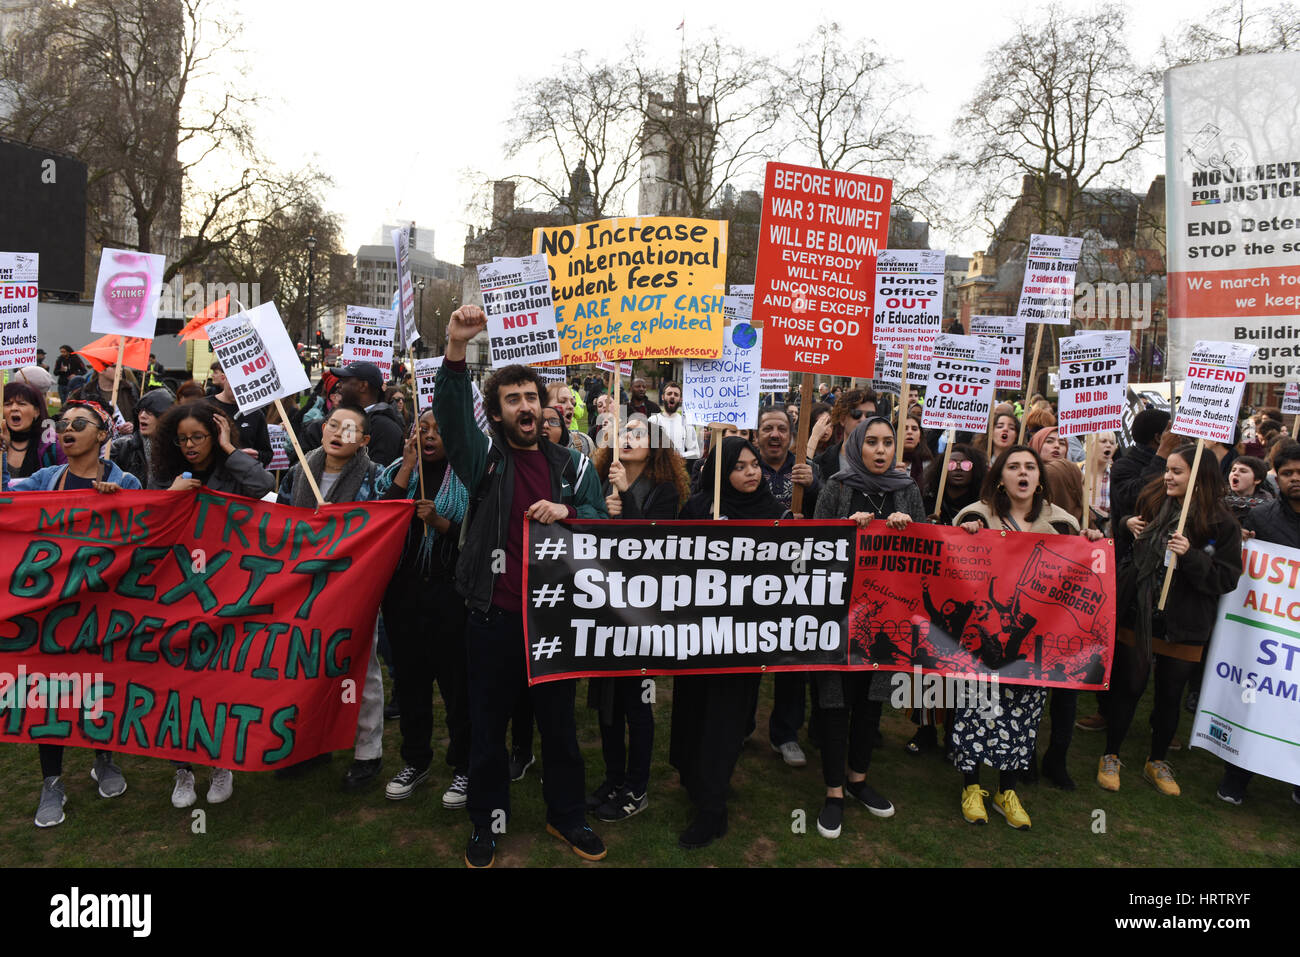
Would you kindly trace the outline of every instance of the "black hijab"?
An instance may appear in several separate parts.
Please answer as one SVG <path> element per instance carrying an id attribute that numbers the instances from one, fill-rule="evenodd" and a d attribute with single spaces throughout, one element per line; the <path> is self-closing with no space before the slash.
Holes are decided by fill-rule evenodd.
<path id="1" fill-rule="evenodd" d="M 758 520 L 779 519 L 786 510 L 775 497 L 766 481 L 761 481 L 756 490 L 746 494 L 737 490 L 729 478 L 742 452 L 747 449 L 761 462 L 757 449 L 748 441 L 737 436 L 725 436 L 721 444 L 722 458 L 722 472 L 720 486 L 720 514 L 731 520 Z M 713 485 L 716 463 L 715 459 L 719 446 L 715 443 L 701 468 L 700 475 L 701 491 L 690 500 L 691 511 L 712 515 Z"/>
<path id="2" fill-rule="evenodd" d="M 840 471 L 833 476 L 834 480 L 849 488 L 871 494 L 884 494 L 899 491 L 915 481 L 907 469 L 895 467 L 880 475 L 869 472 L 862 458 L 862 448 L 868 428 L 877 423 L 883 423 L 892 430 L 892 426 L 886 418 L 877 415 L 867 417 L 854 428 L 845 439 L 840 452 Z"/>
<path id="3" fill-rule="evenodd" d="M 547 412 L 554 412 L 558 417 L 560 422 L 561 438 L 557 444 L 568 448 L 571 444 L 570 432 L 565 423 L 564 415 L 557 409 L 553 407 L 544 407 L 542 412 L 543 421 Z"/>

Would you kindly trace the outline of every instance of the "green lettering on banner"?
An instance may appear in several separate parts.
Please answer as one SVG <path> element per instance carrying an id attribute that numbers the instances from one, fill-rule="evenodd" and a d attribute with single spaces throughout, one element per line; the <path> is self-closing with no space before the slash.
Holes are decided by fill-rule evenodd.
<path id="1" fill-rule="evenodd" d="M 294 533 L 293 543 L 290 555 L 290 559 L 297 559 L 304 543 L 318 546 L 322 543 L 328 542 L 333 538 L 336 522 L 335 518 L 331 517 L 326 520 L 322 529 L 318 532 L 314 532 L 309 523 L 302 521 L 297 522 Z M 321 551 L 321 547 L 317 547 L 317 554 Z"/>
<path id="2" fill-rule="evenodd" d="M 337 541 L 333 543 L 325 554 L 332 555 L 337 547 L 347 538 L 361 531 L 368 524 L 369 514 L 365 509 L 355 509 L 345 513 L 343 520 L 343 526 Z M 350 524 L 354 518 L 359 522 L 354 526 Z"/>
<path id="3" fill-rule="evenodd" d="M 61 531 L 63 527 L 64 515 L 64 510 L 60 510 L 52 514 L 46 511 L 44 507 L 40 507 L 36 530 L 37 534 L 50 530 Z"/>
<path id="4" fill-rule="evenodd" d="M 18 630 L 15 635 L 7 637 L 0 637 L 0 652 L 19 652 L 28 650 L 38 641 L 40 634 L 39 626 L 35 620 L 25 615 L 16 615 L 8 619 L 8 622 L 17 626 Z"/>
<path id="5" fill-rule="evenodd" d="M 188 671 L 200 671 L 204 669 L 216 651 L 219 643 L 216 633 L 206 622 L 200 621 L 195 624 L 190 636 L 188 657 L 185 666 Z"/>
<path id="6" fill-rule="evenodd" d="M 115 554 L 115 550 L 107 546 L 91 545 L 78 546 L 73 555 L 63 589 L 60 597 L 66 599 L 75 596 L 81 589 L 105 592 L 109 590 L 100 572 L 112 564 Z"/>
<path id="7" fill-rule="evenodd" d="M 217 704 L 212 725 L 207 725 L 200 698 L 195 697 L 192 701 L 189 726 L 186 745 L 186 750 L 195 751 L 197 744 L 201 744 L 209 757 L 215 759 L 219 757 L 226 723 L 227 706 L 223 703 Z"/>
<path id="8" fill-rule="evenodd" d="M 203 611 L 209 612 L 220 604 L 207 583 L 207 579 L 221 569 L 231 556 L 231 552 L 222 552 L 207 563 L 205 567 L 197 572 L 193 570 L 190 555 L 185 546 L 179 544 L 172 546 L 172 553 L 184 580 L 162 595 L 159 600 L 164 606 L 173 604 L 189 593 L 193 593 Z"/>
<path id="9" fill-rule="evenodd" d="M 93 652 L 99 649 L 98 608 L 92 604 L 88 609 L 85 617 L 80 624 L 77 635 L 69 649 L 70 652 L 78 652 L 82 651 Z"/>
<path id="10" fill-rule="evenodd" d="M 335 572 L 343 572 L 351 566 L 351 557 L 337 559 L 308 560 L 300 563 L 291 570 L 295 574 L 312 574 L 312 583 L 310 593 L 293 617 L 304 619 L 309 619 L 312 605 L 324 588 L 329 576 Z"/>
<path id="11" fill-rule="evenodd" d="M 212 670 L 230 670 L 230 658 L 237 635 L 235 623 L 224 623 L 221 628 L 221 636 L 219 648 L 212 657 L 208 667 Z"/>
<path id="12" fill-rule="evenodd" d="M 188 620 L 183 620 L 170 625 L 159 641 L 159 648 L 162 658 L 170 665 L 177 668 L 183 667 L 185 663 L 185 649 L 176 650 L 170 641 L 176 633 L 185 629 L 189 624 Z"/>
<path id="13" fill-rule="evenodd" d="M 131 632 L 125 657 L 127 661 L 143 663 L 153 663 L 159 660 L 158 651 L 146 649 L 144 645 L 155 633 L 158 626 L 165 623 L 164 619 L 153 617 L 145 617 L 135 624 Z"/>
<path id="14" fill-rule="evenodd" d="M 129 613 L 120 609 L 114 609 L 110 614 L 103 638 L 103 656 L 105 661 L 111 661 L 114 646 L 118 639 L 129 635 L 134 625 L 134 617 Z M 127 660 L 130 660 L 130 648 L 127 652 Z"/>
<path id="15" fill-rule="evenodd" d="M 126 746 L 130 732 L 134 729 L 137 745 L 142 748 L 148 748 L 148 737 L 144 731 L 142 719 L 151 712 L 156 697 L 153 690 L 128 680 L 126 693 L 127 705 L 119 732 L 118 744 Z"/>
<path id="16" fill-rule="evenodd" d="M 270 574 L 277 573 L 283 569 L 284 561 L 248 554 L 240 558 L 239 567 L 244 570 L 250 572 L 247 588 L 236 602 L 221 609 L 217 614 L 223 617 L 241 617 L 271 614 L 275 611 L 272 604 L 252 605 L 251 599 Z"/>
<path id="17" fill-rule="evenodd" d="M 283 520 L 283 530 L 280 540 L 275 546 L 271 546 L 266 533 L 271 515 L 267 513 L 261 517 L 258 526 L 258 547 L 264 555 L 272 556 L 278 553 L 289 541 L 292 534 L 292 522 L 287 518 Z"/>
<path id="18" fill-rule="evenodd" d="M 254 509 L 247 504 L 235 502 L 228 502 L 225 524 L 222 533 L 222 544 L 229 544 L 232 531 L 238 538 L 243 548 L 249 548 L 249 542 L 241 528 L 254 513 Z"/>
<path id="19" fill-rule="evenodd" d="M 98 744 L 108 745 L 112 742 L 115 715 L 105 707 L 99 718 L 88 718 L 83 710 L 81 728 L 86 737 Z M 105 704 L 112 699 L 116 689 L 115 683 L 104 679 L 102 686 L 103 694 L 102 700 Z"/>
<path id="20" fill-rule="evenodd" d="M 320 629 L 311 629 L 309 643 L 304 640 L 304 634 L 301 628 L 294 626 L 290 634 L 290 641 L 284 671 L 285 678 L 297 678 L 301 664 L 305 677 L 313 679 L 318 678 L 320 655 Z"/>
<path id="21" fill-rule="evenodd" d="M 155 738 L 155 746 L 160 747 L 167 747 L 182 748 L 181 710 L 179 692 L 173 689 L 169 691 L 164 709 Z M 166 740 L 169 737 L 173 740 L 169 745 Z"/>
<path id="22" fill-rule="evenodd" d="M 291 723 L 297 717 L 298 709 L 297 705 L 290 705 L 278 709 L 271 715 L 270 728 L 273 733 L 280 737 L 283 743 L 278 747 L 266 750 L 262 756 L 262 763 L 269 764 L 278 762 L 291 754 L 294 746 L 295 735 Z"/>
<path id="23" fill-rule="evenodd" d="M 0 714 L 3 714 L 5 721 L 5 733 L 15 735 L 19 733 L 22 727 L 25 715 L 25 696 L 17 689 L 15 684 L 0 697 Z"/>
<path id="24" fill-rule="evenodd" d="M 32 739 L 49 738 L 67 738 L 71 732 L 71 721 L 58 719 L 58 689 L 51 685 L 47 685 L 46 717 L 41 723 L 32 725 L 27 732 Z"/>
<path id="25" fill-rule="evenodd" d="M 166 547 L 156 546 L 139 546 L 133 550 L 128 568 L 118 581 L 115 592 L 125 597 L 151 601 L 155 599 L 156 586 L 142 584 L 140 580 L 155 572 L 154 564 L 168 554 L 170 549 Z"/>
<path id="26" fill-rule="evenodd" d="M 10 594 L 23 598 L 43 598 L 53 587 L 53 578 L 47 571 L 61 559 L 62 553 L 58 545 L 48 541 L 34 541 L 29 543 L 25 552 L 14 572 L 10 584 Z"/>
<path id="27" fill-rule="evenodd" d="M 334 632 L 327 641 L 324 654 L 327 677 L 339 677 L 349 673 L 351 660 L 350 656 L 344 658 L 342 662 L 337 661 L 335 655 L 336 649 L 351 636 L 352 631 L 348 627 Z"/>
<path id="28" fill-rule="evenodd" d="M 193 538 L 198 539 L 202 537 L 206 521 L 208 505 L 226 506 L 226 499 L 216 494 L 200 489 L 196 494 L 196 501 L 198 508 L 194 527 Z"/>
<path id="29" fill-rule="evenodd" d="M 279 677 L 277 670 L 269 665 L 275 644 L 279 636 L 287 632 L 290 626 L 286 623 L 270 623 L 266 628 L 267 634 L 262 659 L 260 665 L 250 673 L 253 678 L 275 680 Z"/>
<path id="30" fill-rule="evenodd" d="M 249 704 L 232 704 L 230 708 L 231 716 L 238 720 L 234 758 L 237 763 L 244 764 L 246 751 L 248 729 L 251 722 L 259 720 L 264 711 L 261 707 Z"/>
<path id="31" fill-rule="evenodd" d="M 240 672 L 244 670 L 247 656 L 257 634 L 266 627 L 263 622 L 247 621 L 244 623 L 245 636 L 236 659 L 233 671 Z"/>
<path id="32" fill-rule="evenodd" d="M 58 646 L 54 639 L 54 632 L 57 626 L 64 620 L 75 615 L 80 607 L 78 601 L 65 604 L 58 605 L 47 612 L 42 628 L 40 649 L 43 654 L 62 654 L 65 650 Z"/>

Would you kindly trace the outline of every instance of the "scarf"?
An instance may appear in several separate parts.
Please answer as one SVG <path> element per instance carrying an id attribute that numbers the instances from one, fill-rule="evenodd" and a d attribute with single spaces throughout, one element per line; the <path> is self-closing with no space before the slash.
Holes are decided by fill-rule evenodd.
<path id="1" fill-rule="evenodd" d="M 1169 539 L 1176 529 L 1181 507 L 1177 499 L 1167 498 L 1156 517 L 1134 542 L 1132 554 L 1136 573 L 1136 615 L 1134 629 L 1140 668 L 1150 661 L 1153 630 L 1152 621 L 1165 572 L 1164 558 Z"/>
<path id="2" fill-rule="evenodd" d="M 468 507 L 468 491 L 455 475 L 450 463 L 446 463 L 441 482 L 433 498 L 436 512 L 453 523 L 462 523 Z M 416 564 L 422 575 L 427 578 L 431 575 L 434 543 L 439 539 L 438 531 L 414 518 L 412 523 L 418 523 L 423 529 L 416 556 Z M 376 494 L 381 497 L 393 486 L 395 477 L 402 464 L 399 458 L 383 471 L 376 483 Z M 406 499 L 414 500 L 419 494 L 419 477 L 411 476 L 406 492 Z M 425 493 L 429 491 L 428 467 L 421 460 L 421 468 L 425 470 Z M 455 543 L 443 543 L 454 548 Z M 403 558 L 407 547 L 404 543 Z"/>
<path id="3" fill-rule="evenodd" d="M 25 478 L 30 476 L 42 467 L 40 451 L 42 430 L 39 418 L 26 430 L 20 431 L 11 429 L 9 435 L 10 447 L 14 441 L 22 442 L 26 440 L 27 444 L 23 453 L 23 459 L 18 469 L 11 471 L 14 478 Z"/>
<path id="4" fill-rule="evenodd" d="M 767 482 L 761 480 L 757 489 L 749 493 L 742 493 L 733 486 L 729 477 L 743 451 L 747 449 L 761 462 L 758 452 L 750 442 L 737 436 L 725 436 L 721 444 L 722 466 L 720 489 L 720 514 L 732 520 L 759 520 L 779 518 L 785 510 L 773 494 Z M 713 483 L 719 446 L 715 442 L 701 469 L 701 486 L 704 490 L 695 498 L 706 500 L 708 505 L 703 509 L 712 515 Z"/>
<path id="5" fill-rule="evenodd" d="M 888 420 L 881 416 L 869 416 L 858 424 L 845 439 L 840 452 L 840 470 L 832 478 L 846 487 L 871 495 L 884 495 L 898 491 L 915 482 L 907 469 L 895 467 L 879 475 L 869 472 L 862 458 L 862 447 L 868 428 L 875 423 L 882 422 L 889 426 Z"/>
<path id="6" fill-rule="evenodd" d="M 361 447 L 347 464 L 325 497 L 326 503 L 355 502 L 363 481 L 370 471 L 371 463 L 367 450 Z M 315 508 L 316 502 L 309 482 L 304 477 L 294 482 L 291 491 L 291 504 L 297 507 Z M 326 455 L 323 448 L 318 448 L 307 454 L 306 462 L 319 486 L 324 469 Z M 297 468 L 301 472 L 301 463 Z"/>

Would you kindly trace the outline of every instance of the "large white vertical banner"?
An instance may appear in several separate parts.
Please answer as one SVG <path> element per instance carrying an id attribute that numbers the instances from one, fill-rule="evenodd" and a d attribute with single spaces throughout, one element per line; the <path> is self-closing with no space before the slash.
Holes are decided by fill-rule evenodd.
<path id="1" fill-rule="evenodd" d="M 415 292 L 410 270 L 410 240 L 409 227 L 404 226 L 393 230 L 391 234 L 395 255 L 398 278 L 398 288 L 395 294 L 397 305 L 394 311 L 398 312 L 398 333 L 397 344 L 403 352 L 409 351 L 415 342 L 420 338 L 415 313 Z"/>
<path id="2" fill-rule="evenodd" d="M 1281 382 L 1300 378 L 1300 112 L 1300 51 L 1234 57 L 1176 68 L 1165 73 L 1167 174 L 1166 178 L 1170 375 L 1182 379 L 1193 348 L 1199 340 L 1233 341 L 1258 346 L 1248 372 L 1248 382 Z"/>

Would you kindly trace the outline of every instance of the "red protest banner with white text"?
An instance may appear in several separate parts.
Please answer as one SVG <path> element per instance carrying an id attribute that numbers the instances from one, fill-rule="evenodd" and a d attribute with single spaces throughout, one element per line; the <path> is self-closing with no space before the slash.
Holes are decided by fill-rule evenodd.
<path id="1" fill-rule="evenodd" d="M 1060 339 L 1059 430 L 1061 436 L 1089 435 L 1104 431 L 1121 432 L 1123 427 L 1129 360 L 1130 334 L 1126 332 L 1092 333 Z"/>
<path id="2" fill-rule="evenodd" d="M 887 242 L 892 182 L 878 178 L 779 163 L 768 163 L 754 290 L 753 319 L 764 326 L 763 368 L 852 376 L 868 376 L 873 367 L 872 318 L 876 258 Z"/>
<path id="3" fill-rule="evenodd" d="M 313 511 L 202 491 L 193 492 L 12 493 L 0 513 L 0 740 L 97 748 L 243 770 L 266 770 L 352 746 L 379 603 L 396 564 L 413 509 L 408 501 L 325 505 Z"/>
<path id="4" fill-rule="evenodd" d="M 1239 409 L 1256 346 L 1235 342 L 1198 341 L 1190 353 L 1185 390 L 1179 401 L 1171 432 L 1177 435 L 1229 444 L 1234 442 Z"/>

